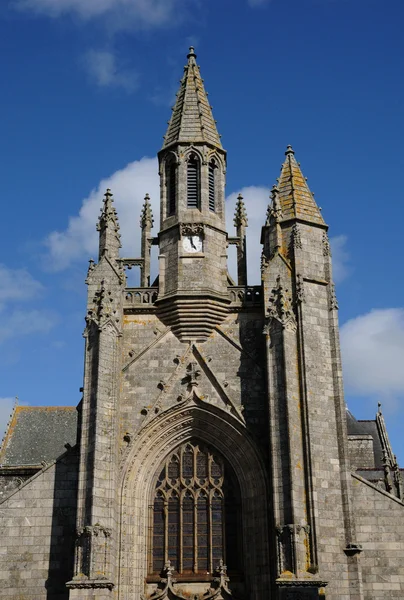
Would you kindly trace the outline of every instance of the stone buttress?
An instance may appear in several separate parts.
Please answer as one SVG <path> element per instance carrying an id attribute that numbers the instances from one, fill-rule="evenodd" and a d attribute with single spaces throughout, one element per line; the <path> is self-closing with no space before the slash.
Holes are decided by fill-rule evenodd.
<path id="1" fill-rule="evenodd" d="M 111 192 L 107 190 L 97 228 L 99 232 L 99 254 L 98 265 L 91 260 L 87 278 L 88 296 L 85 336 L 85 364 L 81 424 L 79 480 L 74 578 L 66 584 L 70 591 L 70 598 L 110 598 L 116 581 L 117 526 L 119 498 L 117 492 L 118 440 L 118 412 L 120 352 L 122 324 L 122 292 L 125 282 L 125 276 L 119 259 L 120 237 L 118 220 Z"/>
<path id="2" fill-rule="evenodd" d="M 272 469 L 272 485 L 277 553 L 277 573 L 276 584 L 281 598 L 294 590 L 306 590 L 304 598 L 317 597 L 318 590 L 331 599 L 363 599 L 360 568 L 351 508 L 345 406 L 343 395 L 336 298 L 332 279 L 330 249 L 326 225 L 295 159 L 293 150 L 289 145 L 278 183 L 272 190 L 272 200 L 262 232 L 262 277 L 266 319 L 267 361 L 270 433 L 269 438 Z"/>

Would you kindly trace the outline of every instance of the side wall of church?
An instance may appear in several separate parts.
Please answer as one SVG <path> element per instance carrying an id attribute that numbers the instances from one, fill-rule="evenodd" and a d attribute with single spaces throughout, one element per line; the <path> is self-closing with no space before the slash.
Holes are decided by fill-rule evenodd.
<path id="1" fill-rule="evenodd" d="M 404 506 L 400 501 L 353 474 L 352 481 L 354 512 L 356 523 L 357 541 L 363 548 L 360 558 L 362 569 L 364 592 L 364 600 L 400 599 L 404 598 Z"/>
<path id="2" fill-rule="evenodd" d="M 56 463 L 44 468 L 0 504 L 0 534 L 2 542 L 0 549 L 0 597 L 10 600 L 67 600 L 69 596 L 64 583 L 72 578 L 75 532 L 77 482 L 77 455 L 72 451 L 59 459 Z"/>

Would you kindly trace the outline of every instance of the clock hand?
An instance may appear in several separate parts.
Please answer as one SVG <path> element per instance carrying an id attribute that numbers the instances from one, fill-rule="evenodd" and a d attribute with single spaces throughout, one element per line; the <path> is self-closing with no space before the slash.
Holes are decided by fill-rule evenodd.
<path id="1" fill-rule="evenodd" d="M 195 249 L 196 249 L 196 246 L 193 239 L 193 236 L 190 237 L 191 247 Z"/>

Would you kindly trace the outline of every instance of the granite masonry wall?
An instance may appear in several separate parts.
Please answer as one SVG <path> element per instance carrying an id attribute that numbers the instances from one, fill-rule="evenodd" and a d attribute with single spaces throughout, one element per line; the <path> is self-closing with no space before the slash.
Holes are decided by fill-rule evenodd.
<path id="1" fill-rule="evenodd" d="M 352 485 L 357 537 L 357 542 L 362 545 L 363 550 L 360 557 L 362 571 L 364 594 L 364 600 L 382 600 L 404 599 L 404 506 L 402 502 L 393 496 L 377 488 L 373 484 L 354 474 L 352 478 Z"/>
<path id="2" fill-rule="evenodd" d="M 77 454 L 72 450 L 50 465 L 45 467 L 0 503 L 0 597 L 9 600 L 66 600 L 70 597 L 64 583 L 72 578 L 73 566 L 76 512 L 77 477 Z"/>

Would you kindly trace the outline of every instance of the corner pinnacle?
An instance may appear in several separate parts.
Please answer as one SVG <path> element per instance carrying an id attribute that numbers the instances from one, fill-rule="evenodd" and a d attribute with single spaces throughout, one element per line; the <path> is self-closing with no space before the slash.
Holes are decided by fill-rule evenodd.
<path id="1" fill-rule="evenodd" d="M 243 226 L 245 227 L 248 226 L 248 222 L 247 215 L 244 202 L 243 197 L 239 192 L 237 199 L 234 218 L 234 224 L 236 228 Z"/>

